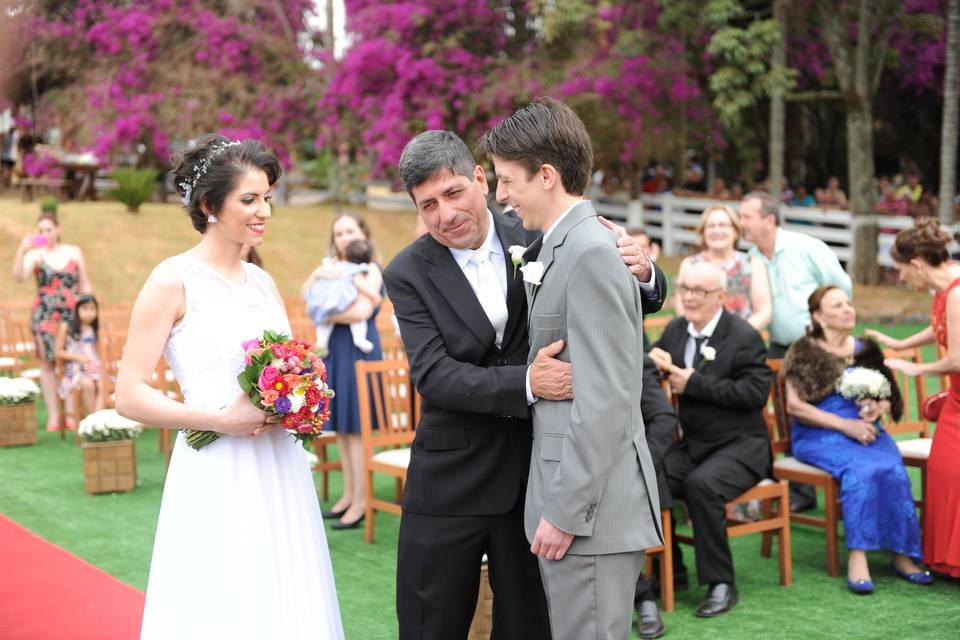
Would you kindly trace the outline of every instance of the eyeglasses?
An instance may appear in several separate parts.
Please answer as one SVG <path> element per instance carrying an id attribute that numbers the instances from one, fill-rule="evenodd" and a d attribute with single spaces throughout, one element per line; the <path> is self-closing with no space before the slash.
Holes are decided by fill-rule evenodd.
<path id="1" fill-rule="evenodd" d="M 691 288 L 684 285 L 677 285 L 676 290 L 680 296 L 688 295 L 695 300 L 704 300 L 708 294 L 716 293 L 716 292 L 721 291 L 721 288 L 708 289 L 698 288 Z"/>

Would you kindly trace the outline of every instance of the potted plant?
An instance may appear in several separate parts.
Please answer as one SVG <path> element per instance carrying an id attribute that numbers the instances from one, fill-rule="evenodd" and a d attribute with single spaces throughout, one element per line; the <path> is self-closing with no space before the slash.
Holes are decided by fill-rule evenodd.
<path id="1" fill-rule="evenodd" d="M 121 416 L 113 409 L 106 409 L 90 414 L 80 421 L 78 431 L 83 454 L 84 474 L 86 492 L 90 494 L 132 491 L 136 485 L 136 463 L 135 440 L 140 434 L 141 424 Z"/>
<path id="2" fill-rule="evenodd" d="M 0 447 L 35 444 L 37 440 L 37 428 L 36 403 L 40 390 L 35 382 L 26 378 L 12 378 L 0 377 Z"/>

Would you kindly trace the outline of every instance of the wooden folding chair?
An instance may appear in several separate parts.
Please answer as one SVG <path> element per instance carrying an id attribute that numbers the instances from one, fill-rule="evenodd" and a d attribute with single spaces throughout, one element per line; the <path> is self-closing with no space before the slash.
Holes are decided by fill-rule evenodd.
<path id="1" fill-rule="evenodd" d="M 838 534 L 837 529 L 841 516 L 839 500 L 839 483 L 831 474 L 817 467 L 800 461 L 791 455 L 790 440 L 790 420 L 786 408 L 786 383 L 780 371 L 782 360 L 768 360 L 768 364 L 776 373 L 775 414 L 779 416 L 774 421 L 775 428 L 771 433 L 771 442 L 774 459 L 774 475 L 775 479 L 808 484 L 824 490 L 824 518 L 798 513 L 790 513 L 790 521 L 825 529 L 827 569 L 828 575 L 836 578 L 839 574 Z"/>
<path id="2" fill-rule="evenodd" d="M 727 503 L 725 512 L 730 513 L 734 505 L 757 501 L 761 503 L 762 517 L 754 522 L 731 518 L 727 518 L 727 536 L 732 538 L 753 533 L 762 533 L 761 557 L 770 557 L 773 536 L 778 538 L 778 557 L 780 584 L 784 586 L 792 585 L 792 558 L 790 528 L 789 487 L 788 482 L 764 479 L 752 488 Z M 671 524 L 671 514 L 665 509 L 662 514 L 665 545 L 661 548 L 654 548 L 646 553 L 661 554 L 661 600 L 665 611 L 671 611 L 674 606 L 672 549 L 669 545 L 673 534 L 667 529 Z M 777 406 L 782 390 L 773 382 L 764 414 L 769 434 L 779 418 L 771 408 Z M 677 534 L 676 539 L 680 543 L 693 544 L 693 536 Z M 663 381 L 668 397 L 676 409 L 678 400 L 669 391 L 669 385 Z M 775 372 L 779 372 L 779 361 L 768 361 Z M 650 566 L 648 561 L 648 576 Z"/>
<path id="3" fill-rule="evenodd" d="M 671 315 L 658 315 L 643 318 L 643 327 L 648 339 L 651 344 L 656 343 L 664 329 L 675 316 Z"/>
<path id="4" fill-rule="evenodd" d="M 409 370 L 405 361 L 386 360 L 382 361 L 356 361 L 358 398 L 371 400 L 359 402 L 361 435 L 363 445 L 366 483 L 365 542 L 373 543 L 376 511 L 385 511 L 397 515 L 401 514 L 402 485 L 405 480 L 410 458 L 410 450 L 415 434 L 415 423 L 412 410 Z M 374 473 L 390 475 L 397 480 L 397 493 L 395 502 L 377 498 L 374 489 Z"/>

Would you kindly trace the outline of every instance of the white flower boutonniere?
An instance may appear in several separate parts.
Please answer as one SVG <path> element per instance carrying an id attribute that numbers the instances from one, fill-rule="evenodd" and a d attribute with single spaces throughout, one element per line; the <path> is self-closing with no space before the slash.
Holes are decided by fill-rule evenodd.
<path id="1" fill-rule="evenodd" d="M 513 267 L 513 277 L 516 278 L 518 267 L 520 266 L 524 252 L 526 251 L 526 247 L 519 245 L 510 245 L 508 249 Z"/>
<path id="2" fill-rule="evenodd" d="M 544 271 L 544 266 L 540 261 L 527 263 L 527 264 L 519 268 L 523 275 L 523 281 L 531 284 L 538 287 L 542 282 L 542 278 Z"/>
<path id="3" fill-rule="evenodd" d="M 706 344 L 702 344 L 700 350 L 700 354 L 705 362 L 711 362 L 715 360 L 716 356 L 716 349 Z"/>

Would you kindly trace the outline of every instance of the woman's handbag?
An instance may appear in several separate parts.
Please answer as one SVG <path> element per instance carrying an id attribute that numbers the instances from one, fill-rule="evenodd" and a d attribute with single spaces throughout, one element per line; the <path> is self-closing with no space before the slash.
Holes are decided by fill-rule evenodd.
<path id="1" fill-rule="evenodd" d="M 922 405 L 922 415 L 925 420 L 933 422 L 937 420 L 949 393 L 948 389 L 937 393 L 927 398 Z"/>

